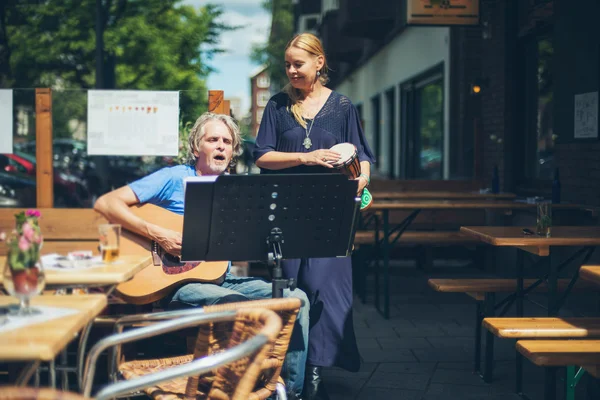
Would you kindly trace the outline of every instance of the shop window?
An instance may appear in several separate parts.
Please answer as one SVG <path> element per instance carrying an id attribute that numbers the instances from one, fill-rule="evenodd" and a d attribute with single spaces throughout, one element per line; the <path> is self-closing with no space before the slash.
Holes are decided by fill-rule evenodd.
<path id="1" fill-rule="evenodd" d="M 401 176 L 407 179 L 429 179 L 434 180 L 443 179 L 444 127 L 443 117 L 444 109 L 444 78 L 441 66 L 401 86 L 402 112 L 402 130 L 401 135 L 403 160 Z"/>
<path id="2" fill-rule="evenodd" d="M 524 81 L 524 127 L 525 131 L 523 137 L 525 141 L 523 159 L 524 173 L 526 180 L 552 180 L 555 166 L 554 153 L 555 141 L 557 137 L 553 128 L 553 84 L 552 61 L 554 50 L 553 42 L 550 36 L 538 37 L 529 42 L 525 47 L 524 61 L 525 61 Z"/>

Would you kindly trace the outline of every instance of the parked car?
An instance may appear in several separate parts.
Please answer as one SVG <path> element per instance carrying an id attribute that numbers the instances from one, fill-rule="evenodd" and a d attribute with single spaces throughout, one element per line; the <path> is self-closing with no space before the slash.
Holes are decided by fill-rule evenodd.
<path id="1" fill-rule="evenodd" d="M 18 151 L 12 154 L 0 154 L 0 168 L 6 173 L 4 185 L 19 191 L 25 191 L 27 196 L 32 196 L 35 204 L 35 196 L 36 158 L 32 155 Z M 87 182 L 76 175 L 72 174 L 68 169 L 63 169 L 55 168 L 53 176 L 54 180 L 54 192 L 55 205 L 59 207 L 88 207 L 92 205 L 92 197 L 87 187 Z M 5 181 L 12 176 L 12 182 Z M 25 187 L 34 189 L 24 190 Z"/>

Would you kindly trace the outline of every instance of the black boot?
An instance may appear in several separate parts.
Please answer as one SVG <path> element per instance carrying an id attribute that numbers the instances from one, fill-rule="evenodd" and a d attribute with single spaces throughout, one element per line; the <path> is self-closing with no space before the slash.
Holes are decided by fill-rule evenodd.
<path id="1" fill-rule="evenodd" d="M 306 365 L 305 379 L 302 400 L 329 400 L 329 397 L 327 393 L 321 377 L 321 366 Z"/>

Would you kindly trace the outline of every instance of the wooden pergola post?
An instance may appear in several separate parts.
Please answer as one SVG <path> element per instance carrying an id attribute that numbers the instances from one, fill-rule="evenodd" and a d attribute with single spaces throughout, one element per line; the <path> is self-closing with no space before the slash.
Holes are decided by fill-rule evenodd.
<path id="1" fill-rule="evenodd" d="M 53 207 L 54 194 L 53 189 L 53 159 L 52 144 L 53 140 L 52 127 L 52 93 L 50 88 L 36 88 L 35 96 L 36 110 L 36 206 L 39 208 L 49 208 Z"/>
<path id="2" fill-rule="evenodd" d="M 209 90 L 209 98 L 208 111 L 218 114 L 226 114 L 225 109 L 224 92 L 221 90 Z"/>

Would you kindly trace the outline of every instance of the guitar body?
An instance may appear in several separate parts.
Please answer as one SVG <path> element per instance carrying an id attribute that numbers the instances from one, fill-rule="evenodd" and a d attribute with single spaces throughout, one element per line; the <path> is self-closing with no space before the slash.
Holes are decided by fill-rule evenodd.
<path id="1" fill-rule="evenodd" d="M 213 262 L 179 262 L 177 258 L 165 253 L 148 239 L 123 229 L 121 237 L 120 250 L 122 254 L 146 254 L 152 252 L 154 264 L 147 267 L 135 275 L 132 279 L 117 286 L 116 294 L 128 303 L 141 305 L 160 300 L 184 284 L 196 282 L 207 283 L 221 283 L 228 268 L 229 261 Z M 183 232 L 183 217 L 157 206 L 149 204 L 132 206 L 131 210 L 138 216 L 149 222 L 174 231 Z"/>

